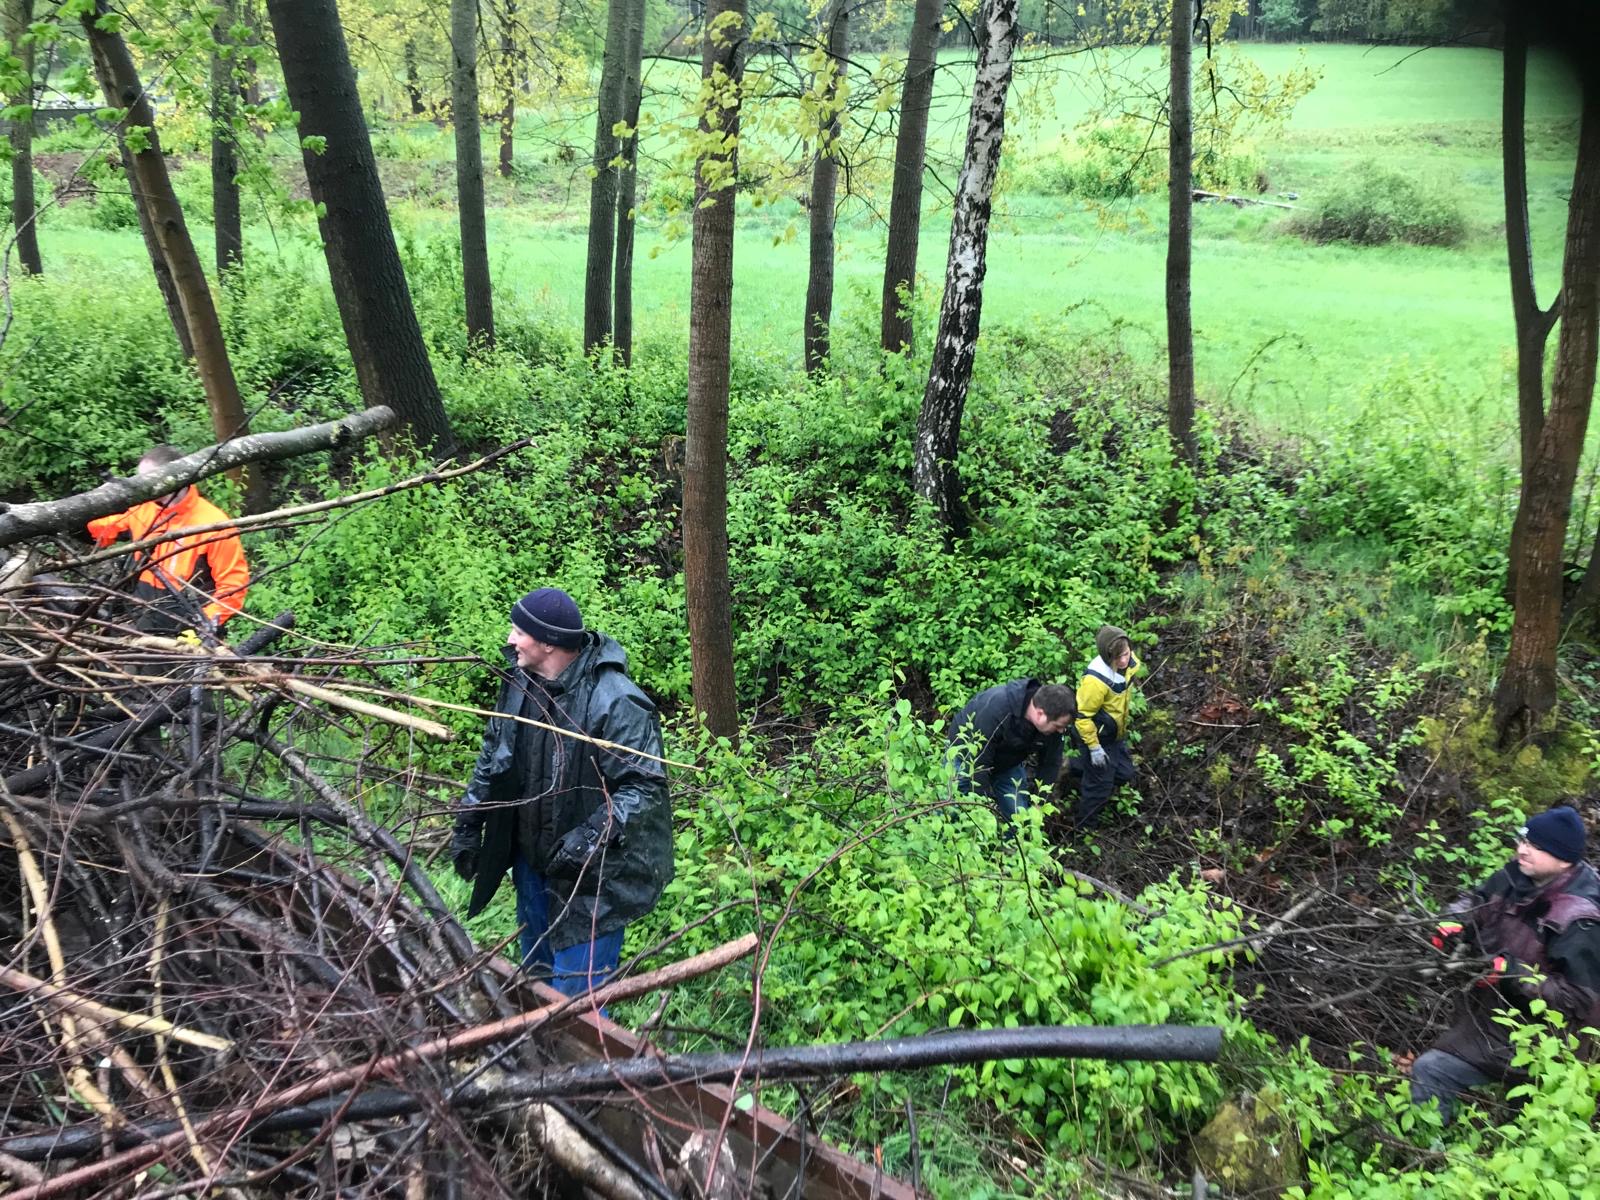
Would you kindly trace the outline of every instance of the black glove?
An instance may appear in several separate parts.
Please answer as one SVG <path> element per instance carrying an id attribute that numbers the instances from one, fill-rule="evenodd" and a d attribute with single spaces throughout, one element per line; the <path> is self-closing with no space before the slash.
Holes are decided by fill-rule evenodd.
<path id="1" fill-rule="evenodd" d="M 451 847 L 452 862 L 456 873 L 463 881 L 472 882 L 476 876 L 481 844 L 481 823 L 462 818 L 457 820 L 452 836 Z"/>
<path id="2" fill-rule="evenodd" d="M 551 874 L 577 876 L 601 847 L 601 836 L 589 825 L 580 825 L 563 836 L 552 855 L 548 869 Z"/>

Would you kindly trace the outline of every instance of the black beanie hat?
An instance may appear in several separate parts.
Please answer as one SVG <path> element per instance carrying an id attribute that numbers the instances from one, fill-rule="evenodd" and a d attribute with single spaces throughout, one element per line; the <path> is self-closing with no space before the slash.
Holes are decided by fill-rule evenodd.
<path id="1" fill-rule="evenodd" d="M 584 630 L 579 610 L 570 596 L 559 588 L 545 587 L 537 589 L 520 599 L 511 609 L 511 621 L 520 630 L 537 641 L 564 649 L 576 649 L 582 644 Z"/>
<path id="2" fill-rule="evenodd" d="M 1529 843 L 1567 863 L 1576 863 L 1583 860 L 1585 852 L 1585 830 L 1581 817 L 1572 807 L 1558 806 L 1528 819 L 1523 835 Z"/>

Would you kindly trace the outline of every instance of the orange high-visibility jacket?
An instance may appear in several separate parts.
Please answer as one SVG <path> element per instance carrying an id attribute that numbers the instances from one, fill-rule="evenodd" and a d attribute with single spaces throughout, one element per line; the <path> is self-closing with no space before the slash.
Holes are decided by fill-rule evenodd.
<path id="1" fill-rule="evenodd" d="M 100 547 L 108 546 L 126 532 L 134 542 L 171 533 L 171 538 L 135 554 L 142 567 L 137 590 L 146 598 L 159 599 L 171 591 L 191 587 L 198 592 L 206 616 L 220 626 L 242 608 L 250 581 L 249 568 L 236 530 L 229 528 L 186 536 L 184 530 L 229 522 L 229 517 L 188 484 L 169 505 L 150 500 L 117 514 L 90 520 L 87 530 Z"/>

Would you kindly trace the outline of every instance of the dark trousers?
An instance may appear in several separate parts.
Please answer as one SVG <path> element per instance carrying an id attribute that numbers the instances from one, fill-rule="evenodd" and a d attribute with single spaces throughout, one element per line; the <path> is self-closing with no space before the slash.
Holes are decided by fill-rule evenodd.
<path id="1" fill-rule="evenodd" d="M 1080 798 L 1074 813 L 1075 822 L 1082 828 L 1093 825 L 1102 809 L 1110 799 L 1120 784 L 1133 782 L 1136 774 L 1126 739 L 1108 743 L 1102 739 L 1101 746 L 1107 752 L 1104 766 L 1095 768 L 1087 746 L 1079 753 L 1078 768 L 1081 772 Z"/>

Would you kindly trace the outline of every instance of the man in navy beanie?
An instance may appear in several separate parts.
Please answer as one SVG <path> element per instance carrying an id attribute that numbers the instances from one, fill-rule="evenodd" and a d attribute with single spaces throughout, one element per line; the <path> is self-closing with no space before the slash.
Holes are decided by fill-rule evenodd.
<path id="1" fill-rule="evenodd" d="M 455 825 L 451 854 L 456 872 L 473 885 L 468 917 L 484 909 L 510 869 L 515 884 L 523 967 L 572 997 L 599 985 L 618 967 L 625 925 L 652 910 L 673 873 L 671 819 L 659 722 L 654 705 L 626 674 L 627 655 L 615 640 L 585 627 L 575 601 L 561 589 L 543 586 L 512 605 L 503 684 Z"/>
<path id="2" fill-rule="evenodd" d="M 1441 951 L 1449 950 L 1458 939 L 1492 959 L 1490 969 L 1460 997 L 1456 1015 L 1445 1035 L 1413 1062 L 1411 1092 L 1416 1104 L 1436 1099 L 1447 1122 L 1460 1092 L 1494 1081 L 1525 1083 L 1528 1076 L 1511 1065 L 1510 1029 L 1499 1019 L 1509 1012 L 1528 1018 L 1533 1000 L 1543 1000 L 1549 1009 L 1564 1014 L 1569 1032 L 1600 1025 L 1600 877 L 1586 861 L 1583 818 L 1571 807 L 1560 806 L 1530 818 L 1518 833 L 1515 857 L 1488 880 L 1448 907 L 1431 941 Z"/>

